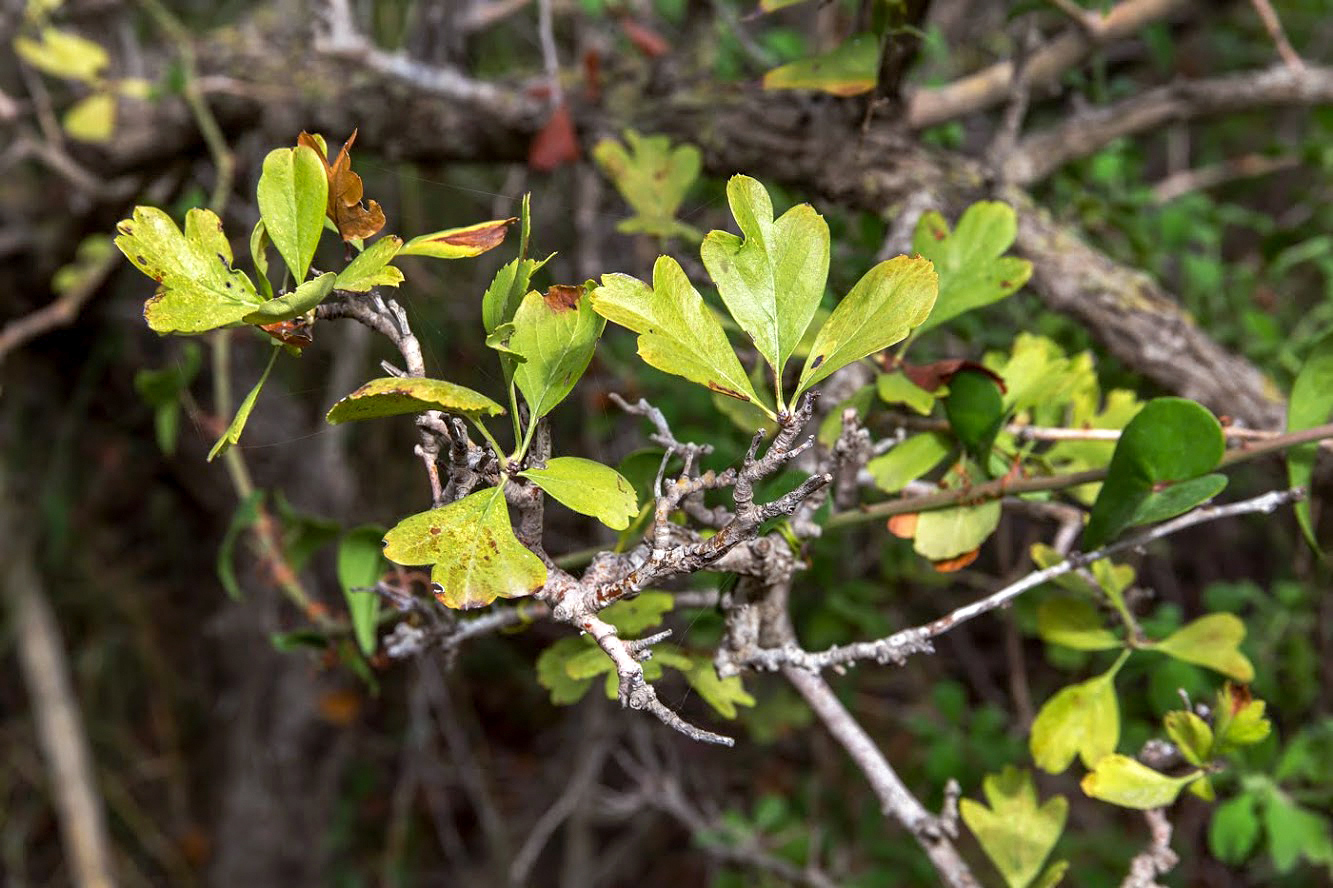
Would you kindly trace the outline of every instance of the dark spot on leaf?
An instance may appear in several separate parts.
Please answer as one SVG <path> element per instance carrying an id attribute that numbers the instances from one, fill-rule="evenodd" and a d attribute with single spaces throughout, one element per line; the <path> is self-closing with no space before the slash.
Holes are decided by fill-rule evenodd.
<path id="1" fill-rule="evenodd" d="M 1011 287 L 1011 282 L 1003 279 L 1000 283 L 1001 288 L 1007 289 Z"/>
<path id="2" fill-rule="evenodd" d="M 220 253 L 217 254 L 219 260 L 224 267 L 229 267 L 228 260 Z"/>
<path id="3" fill-rule="evenodd" d="M 437 526 L 432 526 L 428 529 L 431 535 L 439 535 L 441 532 L 441 528 Z"/>
<path id="4" fill-rule="evenodd" d="M 937 229 L 932 229 L 932 235 L 937 241 L 941 241 L 945 239 L 947 235 L 943 229 L 935 228 Z"/>
<path id="5" fill-rule="evenodd" d="M 146 258 L 141 255 L 136 255 L 136 260 L 139 264 L 144 265 L 148 264 Z"/>
<path id="6" fill-rule="evenodd" d="M 492 249 L 503 243 L 509 225 L 517 220 L 516 216 L 487 225 L 479 226 L 438 239 L 440 242 L 456 246 L 470 247 L 484 251 Z"/>
<path id="7" fill-rule="evenodd" d="M 546 305 L 554 312 L 558 313 L 577 309 L 582 291 L 581 287 L 570 285 L 554 285 L 549 287 L 544 297 Z"/>
<path id="8" fill-rule="evenodd" d="M 120 233 L 127 235 L 132 235 L 133 231 L 133 227 L 127 222 L 124 222 L 117 226 L 117 228 Z"/>
<path id="9" fill-rule="evenodd" d="M 389 541 L 388 542 L 387 538 L 381 540 L 381 545 L 382 549 L 387 547 L 389 545 Z"/>
<path id="10" fill-rule="evenodd" d="M 232 289 L 232 285 L 229 281 L 224 283 L 224 287 L 228 289 Z"/>
<path id="11" fill-rule="evenodd" d="M 710 380 L 706 385 L 709 389 L 729 397 L 746 402 L 752 401 L 749 396 L 728 388 Z"/>
<path id="12" fill-rule="evenodd" d="M 816 369 L 822 364 L 825 359 L 825 355 L 818 355 L 812 363 L 811 365 L 811 369 Z"/>

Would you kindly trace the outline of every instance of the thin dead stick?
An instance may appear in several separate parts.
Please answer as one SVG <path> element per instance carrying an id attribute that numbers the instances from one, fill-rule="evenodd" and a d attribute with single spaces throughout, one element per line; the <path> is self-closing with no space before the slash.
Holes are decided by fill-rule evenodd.
<path id="1" fill-rule="evenodd" d="M 1279 18 L 1268 0 L 1250 0 L 1268 32 L 1284 62 L 1295 71 L 1303 70 L 1305 66 L 1303 61 L 1289 41 Z"/>

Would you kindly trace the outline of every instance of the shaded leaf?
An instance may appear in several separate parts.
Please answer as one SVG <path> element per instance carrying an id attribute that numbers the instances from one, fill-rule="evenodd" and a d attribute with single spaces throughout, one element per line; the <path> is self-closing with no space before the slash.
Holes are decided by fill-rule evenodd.
<path id="1" fill-rule="evenodd" d="M 853 36 L 828 52 L 793 62 L 768 71 L 763 78 L 763 87 L 770 90 L 783 89 L 814 89 L 845 97 L 868 92 L 875 87 L 880 54 L 879 39 L 873 34 L 866 33 Z"/>
<path id="2" fill-rule="evenodd" d="M 322 232 L 329 187 L 322 160 L 315 150 L 305 145 L 294 148 L 275 149 L 265 157 L 257 191 L 258 203 L 268 236 L 298 283 L 305 280 Z"/>
<path id="3" fill-rule="evenodd" d="M 174 454 L 178 436 L 181 396 L 188 388 L 197 374 L 201 364 L 201 350 L 196 343 L 187 341 L 182 352 L 182 359 L 175 364 L 156 370 L 142 369 L 136 372 L 134 379 L 135 390 L 148 406 L 154 409 L 156 439 L 160 449 L 166 455 Z"/>
<path id="4" fill-rule="evenodd" d="M 337 558 L 337 575 L 345 598 L 357 643 L 363 653 L 367 655 L 374 653 L 377 645 L 376 629 L 380 606 L 380 596 L 375 589 L 383 568 L 382 541 L 385 533 L 382 527 L 375 525 L 365 525 L 353 529 L 344 534 L 339 544 Z"/>
<path id="5" fill-rule="evenodd" d="M 337 276 L 331 271 L 303 282 L 293 291 L 264 303 L 243 318 L 244 322 L 255 324 L 273 324 L 294 319 L 311 311 L 333 292 Z"/>
<path id="6" fill-rule="evenodd" d="M 659 369 L 705 386 L 714 391 L 745 401 L 760 401 L 717 320 L 707 308 L 675 259 L 661 255 L 654 265 L 653 287 L 625 274 L 604 274 L 601 285 L 592 294 L 592 307 L 604 317 L 639 334 L 638 351 L 645 362 Z"/>
<path id="7" fill-rule="evenodd" d="M 1248 658 L 1238 649 L 1246 633 L 1244 622 L 1231 613 L 1218 613 L 1205 616 L 1195 620 L 1153 645 L 1154 649 L 1180 660 L 1209 668 L 1242 682 L 1251 682 L 1254 676 L 1254 669 Z"/>
<path id="8" fill-rule="evenodd" d="M 1032 265 L 1027 260 L 1001 256 L 1015 241 L 1017 230 L 1016 214 L 1007 203 L 982 200 L 967 209 L 952 232 L 944 218 L 937 212 L 926 212 L 918 222 L 913 243 L 915 253 L 932 261 L 939 276 L 939 297 L 931 314 L 915 332 L 919 335 L 968 311 L 997 301 L 1017 291 L 1031 277 Z"/>
<path id="9" fill-rule="evenodd" d="M 929 432 L 907 438 L 882 455 L 871 459 L 865 467 L 873 476 L 876 486 L 888 493 L 896 493 L 940 464 L 953 448 L 952 442 L 944 434 Z"/>
<path id="10" fill-rule="evenodd" d="M 1139 526 L 1164 521 L 1182 514 L 1211 500 L 1226 487 L 1228 480 L 1226 475 L 1213 473 L 1166 486 L 1161 489 L 1151 491 L 1141 499 L 1127 526 Z"/>
<path id="11" fill-rule="evenodd" d="M 70 32 L 51 27 L 42 27 L 36 40 L 26 36 L 14 37 L 13 44 L 16 54 L 27 63 L 47 74 L 92 84 L 98 81 L 109 62 L 109 57 L 105 49 L 99 44 Z"/>
<path id="12" fill-rule="evenodd" d="M 622 638 L 637 637 L 647 629 L 659 626 L 665 615 L 674 609 L 675 599 L 671 593 L 660 591 L 648 590 L 631 599 L 621 599 L 603 610 L 599 616 L 616 627 Z"/>
<path id="13" fill-rule="evenodd" d="M 310 148 L 317 156 L 325 173 L 327 188 L 325 213 L 345 241 L 370 238 L 385 226 L 385 216 L 377 202 L 371 200 L 362 206 L 363 184 L 360 176 L 351 171 L 350 149 L 358 135 L 355 129 L 342 147 L 334 162 L 330 164 L 327 159 L 327 148 L 322 138 L 302 132 L 298 139 L 298 145 Z"/>
<path id="14" fill-rule="evenodd" d="M 533 421 L 546 415 L 567 397 L 588 367 L 605 324 L 605 319 L 596 313 L 586 292 L 578 287 L 551 287 L 545 295 L 534 291 L 526 296 L 514 315 L 507 348 L 521 357 L 522 361 L 513 369 L 513 379 L 528 404 Z"/>
<path id="15" fill-rule="evenodd" d="M 900 341 L 929 314 L 937 293 L 937 276 L 927 260 L 898 257 L 877 264 L 868 271 L 837 306 L 817 334 L 793 399 L 820 382 L 838 369 Z"/>
<path id="16" fill-rule="evenodd" d="M 1211 853 L 1225 863 L 1234 865 L 1243 862 L 1255 848 L 1261 832 L 1255 796 L 1247 792 L 1218 806 L 1213 813 L 1208 832 L 1208 846 Z"/>
<path id="17" fill-rule="evenodd" d="M 267 248 L 272 245 L 261 217 L 253 228 L 250 240 L 250 248 L 252 261 L 255 267 L 260 295 L 266 300 L 272 299 L 274 294 L 268 275 L 268 267 Z"/>
<path id="18" fill-rule="evenodd" d="M 520 543 L 514 535 L 502 488 L 488 488 L 445 506 L 404 518 L 384 536 L 384 555 L 392 561 L 406 565 L 433 564 L 431 576 L 437 599 L 450 608 L 474 608 L 489 604 L 499 597 L 510 598 L 531 595 L 546 583 L 546 569 L 539 558 Z"/>
<path id="19" fill-rule="evenodd" d="M 718 677 L 715 667 L 711 659 L 701 658 L 695 662 L 694 668 L 682 672 L 690 686 L 716 711 L 725 718 L 734 719 L 737 715 L 736 705 L 754 706 L 756 702 L 754 697 L 745 691 L 740 675 L 736 675 L 723 679 Z"/>
<path id="20" fill-rule="evenodd" d="M 635 216 L 617 223 L 617 230 L 627 233 L 639 233 L 665 237 L 678 236 L 698 241 L 702 236 L 697 230 L 674 219 L 682 201 L 699 175 L 702 164 L 701 152 L 692 145 L 679 145 L 673 148 L 667 136 L 643 136 L 632 129 L 623 133 L 625 144 L 605 138 L 593 148 L 593 158 L 634 211 Z"/>
<path id="21" fill-rule="evenodd" d="M 881 401 L 891 404 L 903 404 L 922 416 L 931 414 L 936 399 L 932 392 L 922 388 L 910 379 L 901 370 L 888 373 L 878 374 L 876 381 L 876 391 Z"/>
<path id="22" fill-rule="evenodd" d="M 62 126 L 71 137 L 84 142 L 94 143 L 107 142 L 113 135 L 116 117 L 116 101 L 113 94 L 105 92 L 96 92 L 72 105 L 62 117 Z"/>
<path id="23" fill-rule="evenodd" d="M 327 421 L 332 424 L 355 420 L 360 420 L 438 410 L 474 418 L 506 413 L 502 406 L 476 391 L 441 380 L 423 378 L 387 377 L 370 381 L 335 404 L 328 412 Z"/>
<path id="24" fill-rule="evenodd" d="M 1177 747 L 1187 762 L 1200 767 L 1208 763 L 1213 751 L 1213 732 L 1207 723 L 1195 713 L 1183 710 L 1168 712 L 1164 718 L 1164 726 L 1170 739 Z"/>
<path id="25" fill-rule="evenodd" d="M 268 363 L 260 378 L 243 400 L 228 427 L 210 450 L 207 459 L 210 463 L 215 457 L 223 454 L 238 442 L 259 394 L 269 375 L 278 355 L 276 347 L 272 352 Z"/>
<path id="26" fill-rule="evenodd" d="M 1065 687 L 1048 700 L 1041 708 L 1033 723 L 1030 738 L 1030 751 L 1037 766 L 1050 773 L 1065 771 L 1076 755 L 1091 769 L 1102 757 L 1112 753 L 1119 739 L 1119 708 L 1113 685 L 1115 675 L 1123 661 L 1123 657 L 1107 672 L 1081 683 Z"/>
<path id="27" fill-rule="evenodd" d="M 157 294 L 145 303 L 144 316 L 150 328 L 159 333 L 198 333 L 235 323 L 254 310 L 261 300 L 249 278 L 239 271 L 232 269 L 230 248 L 218 250 L 218 239 L 202 235 L 211 225 L 216 232 L 222 224 L 211 211 L 196 209 L 187 214 L 187 229 L 195 238 L 183 235 L 168 215 L 159 209 L 141 206 L 135 208 L 132 217 L 118 223 L 115 244 L 138 269 L 161 284 Z"/>
<path id="28" fill-rule="evenodd" d="M 1037 615 L 1038 633 L 1045 642 L 1079 650 L 1093 651 L 1113 649 L 1122 646 L 1118 638 L 1105 627 L 1097 609 L 1083 597 L 1060 596 L 1046 599 L 1039 607 Z"/>
<path id="29" fill-rule="evenodd" d="M 242 533 L 254 526 L 259 517 L 266 493 L 261 489 L 255 489 L 243 500 L 239 503 L 224 534 L 217 553 L 216 570 L 219 580 L 230 599 L 239 601 L 243 595 L 236 577 L 234 562 L 234 551 L 236 543 Z"/>
<path id="30" fill-rule="evenodd" d="M 1280 874 L 1290 872 L 1302 858 L 1314 863 L 1333 868 L 1333 833 L 1329 819 L 1303 807 L 1275 788 L 1265 795 L 1264 822 L 1269 841 L 1268 848 L 1274 867 Z"/>
<path id="31" fill-rule="evenodd" d="M 546 468 L 531 468 L 518 473 L 531 481 L 553 498 L 572 510 L 595 518 L 613 529 L 624 530 L 639 511 L 637 496 L 629 482 L 612 468 L 591 460 L 575 457 L 557 457 L 547 461 Z"/>
<path id="32" fill-rule="evenodd" d="M 1333 410 L 1333 333 L 1321 339 L 1310 352 L 1293 384 L 1287 412 L 1287 429 L 1291 432 L 1313 428 L 1327 421 Z M 1291 486 L 1310 487 L 1319 444 L 1313 441 L 1287 450 L 1288 478 Z M 1315 550 L 1319 549 L 1314 532 L 1310 503 L 1307 497 L 1295 503 L 1296 516 L 1307 541 Z"/>
<path id="33" fill-rule="evenodd" d="M 590 679 L 576 679 L 571 676 L 567 668 L 571 660 L 586 653 L 589 647 L 588 639 L 580 636 L 562 637 L 542 651 L 537 660 L 536 666 L 538 682 L 549 691 L 552 703 L 558 705 L 568 705 L 581 700 L 593 683 Z"/>
<path id="34" fill-rule="evenodd" d="M 984 777 L 983 788 L 989 807 L 968 798 L 959 802 L 959 814 L 1008 885 L 1014 888 L 1026 888 L 1038 874 L 1063 830 L 1068 808 L 1067 800 L 1062 796 L 1055 796 L 1038 806 L 1036 791 L 1029 771 L 1007 766 L 999 775 L 991 774 Z"/>
<path id="35" fill-rule="evenodd" d="M 1132 758 L 1117 754 L 1110 754 L 1100 759 L 1092 771 L 1083 778 L 1080 785 L 1088 796 L 1124 807 L 1142 810 L 1164 807 L 1174 802 L 1183 788 L 1203 774 L 1199 770 L 1180 777 L 1171 777 L 1160 773 Z"/>
<path id="36" fill-rule="evenodd" d="M 749 337 L 770 366 L 779 373 L 803 336 L 823 296 L 829 262 L 829 229 L 824 219 L 807 204 L 795 205 L 775 221 L 772 204 L 764 185 L 751 177 L 739 175 L 731 177 L 726 188 L 731 211 L 743 234 L 743 238 L 724 231 L 711 231 L 704 240 L 700 252 L 704 263 L 732 317 Z"/>
<path id="37" fill-rule="evenodd" d="M 347 292 L 367 292 L 378 286 L 398 286 L 404 279 L 401 269 L 388 265 L 403 249 L 403 240 L 395 235 L 385 235 L 357 255 L 336 277 L 335 289 Z"/>
<path id="38" fill-rule="evenodd" d="M 969 455 L 982 467 L 986 466 L 996 437 L 1006 415 L 1000 387 L 989 374 L 963 368 L 949 379 L 949 394 L 942 400 L 951 429 Z"/>
<path id="39" fill-rule="evenodd" d="M 541 172 L 548 172 L 562 166 L 577 161 L 580 156 L 580 149 L 572 117 L 566 104 L 562 103 L 555 109 L 542 127 L 534 137 L 529 149 L 528 164 L 531 169 Z"/>
<path id="40" fill-rule="evenodd" d="M 454 259 L 475 257 L 499 246 L 504 242 L 509 225 L 518 220 L 517 216 L 504 219 L 492 220 L 463 227 L 449 229 L 415 237 L 402 248 L 401 255 L 422 256 L 441 259 Z"/>

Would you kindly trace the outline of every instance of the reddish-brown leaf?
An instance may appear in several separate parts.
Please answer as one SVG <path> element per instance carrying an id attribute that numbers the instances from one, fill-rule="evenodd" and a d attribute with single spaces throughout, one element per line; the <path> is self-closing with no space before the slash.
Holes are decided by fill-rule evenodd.
<path id="1" fill-rule="evenodd" d="M 318 153 L 324 163 L 329 182 L 327 215 L 333 221 L 344 241 L 370 237 L 379 232 L 385 225 L 385 215 L 375 200 L 368 201 L 366 206 L 362 206 L 363 184 L 361 177 L 351 171 L 350 149 L 358 135 L 355 129 L 343 146 L 334 162 L 330 164 L 314 138 L 302 131 L 297 143 L 309 146 Z"/>
<path id="2" fill-rule="evenodd" d="M 580 150 L 572 118 L 566 105 L 562 104 L 555 109 L 546 123 L 533 139 L 530 149 L 528 162 L 532 169 L 543 172 L 550 171 L 564 165 L 577 161 L 580 156 Z"/>
<path id="3" fill-rule="evenodd" d="M 596 49 L 590 48 L 583 53 L 582 64 L 586 99 L 590 102 L 596 102 L 600 99 L 602 90 L 601 63 L 601 55 Z"/>
<path id="4" fill-rule="evenodd" d="M 650 58 L 657 58 L 670 52 L 671 46 L 662 36 L 652 29 L 640 23 L 628 16 L 622 16 L 619 21 L 622 30 L 630 41 L 641 53 Z"/>
<path id="5" fill-rule="evenodd" d="M 296 348 L 302 349 L 313 342 L 313 335 L 310 324 L 302 318 L 298 318 L 265 325 L 259 325 L 262 330 L 274 339 Z"/>
<path id="6" fill-rule="evenodd" d="M 980 372 L 991 377 L 1000 388 L 1001 392 L 1005 392 L 1006 388 L 1002 377 L 978 363 L 973 361 L 958 359 L 951 359 L 920 365 L 903 364 L 900 369 L 909 380 L 927 392 L 933 392 L 949 382 L 955 374 L 965 369 Z"/>
<path id="7" fill-rule="evenodd" d="M 955 558 L 932 562 L 933 568 L 938 572 L 944 573 L 951 572 L 955 572 L 966 567 L 975 561 L 979 554 L 980 549 L 978 548 L 971 551 L 955 557 Z"/>
<path id="8" fill-rule="evenodd" d="M 901 539 L 914 539 L 918 518 L 918 513 L 905 513 L 891 516 L 888 520 L 887 528 L 893 535 Z"/>
<path id="9" fill-rule="evenodd" d="M 554 285 L 549 287 L 544 297 L 547 306 L 554 312 L 568 311 L 577 309 L 583 291 L 582 287 L 571 285 Z"/>

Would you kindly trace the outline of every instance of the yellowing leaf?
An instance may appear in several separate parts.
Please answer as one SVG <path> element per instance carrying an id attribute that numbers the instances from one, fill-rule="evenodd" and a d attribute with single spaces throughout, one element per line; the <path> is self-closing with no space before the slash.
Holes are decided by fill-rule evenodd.
<path id="1" fill-rule="evenodd" d="M 441 380 L 405 377 L 387 377 L 370 381 L 335 404 L 327 414 L 327 421 L 332 424 L 355 420 L 360 420 L 438 410 L 470 417 L 505 414 L 504 408 L 489 398 L 473 390 Z"/>
<path id="2" fill-rule="evenodd" d="M 965 312 L 1002 299 L 1019 289 L 1031 277 L 1032 265 L 1026 260 L 1001 256 L 1015 241 L 1017 230 L 1016 214 L 1008 204 L 994 201 L 983 201 L 968 207 L 952 233 L 943 217 L 937 212 L 927 212 L 919 219 L 912 246 L 916 253 L 932 261 L 939 276 L 939 298 L 931 314 L 915 332 L 919 335 Z"/>
<path id="3" fill-rule="evenodd" d="M 1210 759 L 1213 749 L 1213 732 L 1207 723 L 1195 713 L 1183 710 L 1170 712 L 1164 717 L 1164 725 L 1168 735 L 1188 763 L 1197 766 L 1202 766 Z"/>
<path id="4" fill-rule="evenodd" d="M 816 336 L 793 399 L 840 368 L 901 341 L 915 327 L 925 320 L 935 302 L 938 286 L 937 276 L 929 261 L 917 258 L 898 257 L 877 264 L 864 275 L 834 310 Z"/>
<path id="5" fill-rule="evenodd" d="M 608 273 L 592 294 L 592 307 L 604 317 L 639 334 L 638 351 L 645 362 L 665 372 L 680 376 L 727 396 L 758 403 L 759 399 L 716 318 L 712 315 L 676 260 L 662 255 L 655 263 L 652 287 L 628 275 Z M 771 417 L 773 412 L 765 407 L 765 413 Z"/>
<path id="6" fill-rule="evenodd" d="M 1245 625 L 1237 616 L 1227 613 L 1219 613 L 1205 616 L 1193 621 L 1154 645 L 1155 649 L 1176 659 L 1206 667 L 1245 683 L 1254 679 L 1254 668 L 1246 656 L 1238 650 L 1245 636 Z"/>
<path id="7" fill-rule="evenodd" d="M 771 70 L 764 75 L 763 83 L 764 89 L 814 89 L 845 97 L 868 92 L 875 87 L 880 50 L 878 38 L 872 34 L 860 34 L 850 38 L 834 49 L 821 55 L 796 61 Z"/>
<path id="8" fill-rule="evenodd" d="M 158 293 L 145 304 L 144 314 L 150 328 L 159 333 L 197 333 L 238 322 L 263 302 L 245 273 L 231 268 L 231 252 L 221 231 L 221 223 L 212 211 L 196 209 L 187 214 L 187 232 L 183 235 L 168 215 L 158 208 L 136 207 L 131 218 L 118 223 L 115 244 L 138 269 L 161 284 Z"/>
<path id="9" fill-rule="evenodd" d="M 697 241 L 702 236 L 697 230 L 674 219 L 679 206 L 701 170 L 702 158 L 698 149 L 690 145 L 672 146 L 667 136 L 643 136 L 632 129 L 624 132 L 625 145 L 611 139 L 604 139 L 595 146 L 592 153 L 594 161 L 615 184 L 617 189 L 634 210 L 636 215 L 617 224 L 617 230 L 627 233 L 640 233 L 666 237 L 678 236 Z"/>
<path id="10" fill-rule="evenodd" d="M 974 506 L 961 506 L 921 512 L 917 520 L 914 541 L 914 550 L 920 555 L 933 561 L 946 561 L 975 550 L 990 536 L 998 525 L 1001 514 L 1001 503 L 997 500 Z"/>
<path id="11" fill-rule="evenodd" d="M 295 148 L 274 149 L 265 157 L 257 192 L 259 208 L 268 236 L 284 260 L 298 284 L 305 280 L 322 232 L 329 186 L 320 157 L 312 148 L 302 145 Z"/>
<path id="12" fill-rule="evenodd" d="M 731 210 L 743 234 L 743 238 L 724 231 L 712 231 L 705 238 L 699 253 L 733 319 L 750 337 L 771 368 L 779 373 L 803 336 L 823 296 L 829 263 L 829 229 L 824 219 L 807 204 L 795 206 L 774 221 L 772 204 L 764 185 L 751 177 L 739 175 L 731 177 L 726 188 Z"/>
<path id="13" fill-rule="evenodd" d="M 1061 834 L 1067 816 L 1068 804 L 1064 796 L 1054 796 L 1039 806 L 1030 772 L 1007 766 L 1000 775 L 986 775 L 982 786 L 990 807 L 969 799 L 960 800 L 959 812 L 964 822 L 973 833 L 984 851 L 1011 888 L 1026 888 L 1038 874 L 1044 862 Z"/>
<path id="14" fill-rule="evenodd" d="M 385 535 L 384 555 L 392 561 L 406 565 L 433 564 L 431 575 L 437 598 L 450 608 L 474 608 L 489 604 L 499 597 L 510 598 L 531 595 L 546 583 L 546 569 L 539 558 L 520 543 L 514 536 L 503 490 L 499 488 L 488 488 L 445 506 L 405 518 Z"/>
<path id="15" fill-rule="evenodd" d="M 264 303 L 242 319 L 249 323 L 263 325 L 269 325 L 299 317 L 306 314 L 318 305 L 333 291 L 336 275 L 330 271 L 315 278 L 305 281 L 292 292 Z"/>
<path id="16" fill-rule="evenodd" d="M 1083 597 L 1061 596 L 1047 599 L 1039 606 L 1037 615 L 1038 633 L 1044 641 L 1074 649 L 1092 651 L 1112 649 L 1120 646 L 1120 642 L 1112 632 L 1106 628 L 1096 609 Z"/>
<path id="17" fill-rule="evenodd" d="M 1201 776 L 1201 770 L 1177 778 L 1164 775 L 1125 755 L 1113 754 L 1104 757 L 1097 763 L 1094 770 L 1083 778 L 1080 785 L 1088 796 L 1124 807 L 1143 810 L 1163 807 L 1174 802 L 1183 788 Z"/>
<path id="18" fill-rule="evenodd" d="M 575 457 L 558 457 L 548 460 L 545 468 L 531 468 L 518 473 L 527 478 L 556 500 L 574 511 L 594 517 L 614 530 L 625 530 L 639 511 L 636 493 L 630 483 L 614 469 L 591 460 Z"/>
<path id="19" fill-rule="evenodd" d="M 472 258 L 497 247 L 504 242 L 509 225 L 518 220 L 516 216 L 506 219 L 492 220 L 463 227 L 450 229 L 419 236 L 411 240 L 402 248 L 401 255 L 410 255 L 444 259 Z"/>
<path id="20" fill-rule="evenodd" d="M 1066 687 L 1058 692 L 1042 706 L 1032 726 L 1030 738 L 1030 751 L 1037 766 L 1050 773 L 1058 773 L 1065 770 L 1077 754 L 1087 768 L 1114 750 L 1119 738 L 1119 710 L 1114 688 L 1114 677 L 1124 659 L 1123 655 L 1108 672 L 1084 682 Z"/>
<path id="21" fill-rule="evenodd" d="M 588 366 L 605 325 L 605 319 L 594 312 L 589 297 L 581 287 L 556 286 L 549 289 L 544 295 L 535 291 L 528 293 L 513 316 L 507 348 L 523 360 L 513 369 L 513 380 L 527 402 L 534 421 L 546 415 L 567 397 Z"/>
<path id="22" fill-rule="evenodd" d="M 114 131 L 116 112 L 116 101 L 112 94 L 104 92 L 97 92 L 72 105 L 62 118 L 62 124 L 67 133 L 73 138 L 81 141 L 93 143 L 104 142 L 110 139 Z"/>
<path id="23" fill-rule="evenodd" d="M 29 64 L 50 75 L 77 80 L 92 84 L 99 80 L 109 61 L 109 57 L 105 49 L 97 43 L 69 32 L 50 27 L 40 29 L 38 41 L 22 36 L 14 38 L 14 48 L 19 57 Z"/>
<path id="24" fill-rule="evenodd" d="M 387 264 L 401 252 L 403 240 L 395 235 L 386 235 L 364 250 L 338 274 L 335 289 L 348 292 L 366 292 L 380 286 L 398 286 L 404 279 L 401 270 Z"/>

